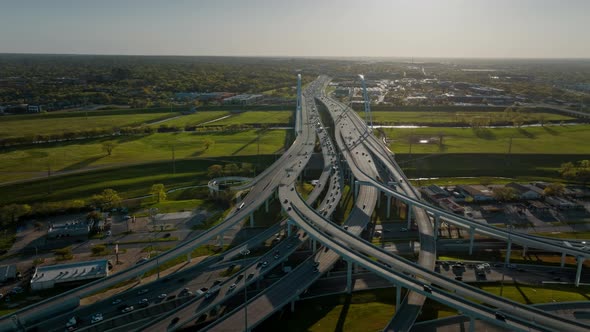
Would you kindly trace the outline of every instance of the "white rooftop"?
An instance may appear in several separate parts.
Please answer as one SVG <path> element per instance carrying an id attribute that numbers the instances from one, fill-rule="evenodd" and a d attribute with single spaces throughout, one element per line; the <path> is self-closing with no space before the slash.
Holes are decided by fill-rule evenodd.
<path id="1" fill-rule="evenodd" d="M 108 260 L 104 259 L 98 260 L 72 263 L 38 267 L 35 272 L 35 273 L 31 279 L 31 284 L 36 283 L 40 283 L 50 281 L 57 283 L 67 282 L 80 280 L 100 278 L 108 275 Z"/>

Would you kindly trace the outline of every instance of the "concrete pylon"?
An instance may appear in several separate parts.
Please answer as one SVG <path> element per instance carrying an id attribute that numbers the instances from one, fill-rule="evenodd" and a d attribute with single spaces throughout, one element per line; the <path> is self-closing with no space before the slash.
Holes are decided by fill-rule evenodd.
<path id="1" fill-rule="evenodd" d="M 387 205 L 386 218 L 390 219 L 388 218 L 390 218 L 391 206 L 391 197 L 388 195 L 386 195 L 387 203 Z"/>
<path id="2" fill-rule="evenodd" d="M 577 259 L 577 269 L 576 273 L 575 282 L 576 287 L 578 287 L 580 283 L 580 279 L 583 265 L 585 258 L 581 256 L 578 256 Z"/>
<path id="3" fill-rule="evenodd" d="M 562 253 L 561 259 L 560 266 L 561 267 L 563 268 L 565 264 L 566 253 L 564 253 L 566 252 Z"/>
<path id="4" fill-rule="evenodd" d="M 347 261 L 347 292 L 350 293 L 352 292 L 352 267 L 353 263 L 351 261 Z"/>
<path id="5" fill-rule="evenodd" d="M 250 215 L 250 227 L 253 228 L 254 226 L 254 216 L 252 212 Z"/>
<path id="6" fill-rule="evenodd" d="M 470 240 L 469 251 L 469 255 L 472 255 L 473 251 L 474 239 L 475 229 L 472 225 L 469 230 Z"/>
<path id="7" fill-rule="evenodd" d="M 509 237 L 508 241 L 506 253 L 505 263 L 507 266 L 510 262 L 511 249 L 512 241 Z"/>

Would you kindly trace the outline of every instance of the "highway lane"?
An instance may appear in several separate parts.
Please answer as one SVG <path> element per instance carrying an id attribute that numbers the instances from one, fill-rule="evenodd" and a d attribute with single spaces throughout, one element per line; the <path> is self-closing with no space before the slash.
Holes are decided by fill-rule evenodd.
<path id="1" fill-rule="evenodd" d="M 496 309 L 467 300 L 463 296 L 435 287 L 426 288 L 423 282 L 412 276 L 405 274 L 397 269 L 388 267 L 381 263 L 375 261 L 351 249 L 348 244 L 335 239 L 326 233 L 317 230 L 315 226 L 308 220 L 305 212 L 299 211 L 296 206 L 293 206 L 290 215 L 298 225 L 312 237 L 316 239 L 344 258 L 350 260 L 375 273 L 389 280 L 393 283 L 420 293 L 436 301 L 457 309 L 467 315 L 490 322 L 493 324 L 515 331 L 529 331 L 533 330 L 544 331 L 549 331 L 550 329 L 520 318 L 512 316 L 510 312 L 503 312 L 505 319 L 496 319 Z"/>
<path id="2" fill-rule="evenodd" d="M 177 291 L 188 286 L 187 283 L 208 271 L 233 264 L 240 263 L 235 261 L 231 262 L 229 261 L 243 256 L 241 252 L 245 250 L 253 249 L 282 230 L 287 225 L 286 220 L 270 227 L 266 230 L 242 244 L 233 248 L 218 256 L 211 256 L 190 269 L 185 271 L 181 271 L 168 276 L 117 295 L 116 298 L 120 298 L 124 302 L 130 304 L 136 304 L 146 296 L 137 295 L 137 291 L 141 289 L 159 289 L 158 294 L 165 293 L 171 295 Z M 90 316 L 95 313 L 102 313 L 106 321 L 95 325 L 94 327 L 104 326 L 109 316 L 115 317 L 120 315 L 120 310 L 113 310 L 111 303 L 113 299 L 109 299 L 91 304 L 93 305 L 81 306 L 73 311 L 44 321 L 37 326 L 38 330 L 49 331 L 53 329 L 61 331 L 69 319 L 74 316 L 82 318 L 82 324 L 80 328 L 90 324 Z M 186 282 L 162 283 L 170 278 L 178 280 L 182 277 Z"/>
<path id="3" fill-rule="evenodd" d="M 311 224 L 332 237 L 333 240 L 338 240 L 349 248 L 353 252 L 363 253 L 368 256 L 377 258 L 381 262 L 390 266 L 397 271 L 416 277 L 422 282 L 427 282 L 466 298 L 473 299 L 497 308 L 503 312 L 509 312 L 512 316 L 517 317 L 524 321 L 539 323 L 556 331 L 582 331 L 590 329 L 590 326 L 551 315 L 541 310 L 506 299 L 483 291 L 477 288 L 464 283 L 441 275 L 401 257 L 385 251 L 335 225 L 329 221 L 316 214 L 305 202 L 292 200 L 291 202 L 293 210 L 298 211 L 308 219 Z"/>
<path id="4" fill-rule="evenodd" d="M 139 265 L 134 266 L 114 275 L 85 285 L 53 298 L 35 304 L 19 310 L 13 315 L 0 318 L 0 331 L 9 331 L 26 326 L 31 326 L 43 321 L 48 315 L 53 315 L 55 310 L 61 303 L 75 300 L 97 292 L 152 270 L 162 263 L 179 256 L 188 254 L 195 248 L 204 244 L 209 240 L 220 235 L 226 230 L 234 225 L 239 223 L 269 198 L 285 175 L 285 168 L 294 163 L 294 159 L 308 161 L 315 141 L 315 136 L 307 134 L 308 126 L 303 126 L 303 135 L 298 135 L 291 147 L 270 167 L 257 176 L 254 180 L 256 184 L 245 197 L 243 201 L 243 208 L 237 207 L 224 222 L 219 224 L 197 238 L 188 240 L 175 248 L 159 256 L 159 262 L 154 259 Z M 304 106 L 301 113 L 304 118 L 308 117 Z"/>
<path id="5" fill-rule="evenodd" d="M 319 180 L 319 183 L 308 197 L 307 201 L 311 203 L 316 200 L 319 195 L 323 190 L 322 183 L 325 187 L 327 179 L 338 181 L 337 175 L 330 179 L 333 170 L 338 168 L 335 166 L 336 159 L 333 154 L 333 149 L 329 141 L 326 141 L 327 136 L 321 125 L 317 126 L 314 124 L 319 120 L 316 111 L 315 105 L 313 105 L 313 98 L 308 100 L 305 96 L 308 92 L 304 92 L 302 110 L 306 110 L 307 118 L 305 125 L 306 130 L 302 130 L 301 135 L 314 135 L 310 128 L 314 128 L 320 138 L 323 157 L 325 161 L 324 168 Z M 208 310 L 209 306 L 199 308 L 199 304 L 196 300 L 195 303 L 191 303 L 160 318 L 158 322 L 149 327 L 149 329 L 163 329 L 169 327 L 169 321 L 177 317 L 178 322 L 174 325 L 173 329 L 178 328 L 188 323 Z M 298 176 L 305 166 L 300 159 L 299 163 L 289 169 L 290 170 L 296 169 L 295 173 L 286 178 L 292 185 L 296 180 Z M 320 206 L 329 206 L 330 196 L 326 196 Z M 232 293 L 238 292 L 244 285 L 237 283 Z M 311 84 L 309 89 L 313 89 L 316 84 Z M 330 197 L 333 202 L 337 197 Z M 294 185 L 290 188 L 294 191 Z M 293 251 L 289 251 L 285 257 Z M 287 185 L 282 183 L 281 186 Z M 292 249 L 294 251 L 296 247 Z"/>
<path id="6" fill-rule="evenodd" d="M 359 163 L 352 159 L 354 155 L 358 156 L 358 151 L 349 151 L 351 147 L 362 145 L 367 147 L 366 151 L 371 151 L 373 155 L 378 157 L 384 167 L 389 171 L 391 176 L 398 184 L 398 189 L 402 192 L 411 197 L 418 199 L 418 195 L 392 157 L 391 151 L 383 145 L 381 141 L 371 134 L 369 130 L 362 120 L 353 110 L 334 100 L 325 97 L 321 99 L 332 117 L 336 131 L 335 135 L 339 138 L 339 146 L 346 159 L 352 161 L 349 166 L 356 178 L 366 180 L 364 172 L 359 172 Z M 433 236 L 433 229 L 426 212 L 422 209 L 414 207 L 413 212 L 420 234 L 420 249 L 418 263 L 427 268 L 433 270 L 436 257 L 436 246 Z M 400 307 L 384 330 L 409 330 L 418 316 L 426 298 L 421 294 L 410 291 L 400 310 Z M 372 161 L 374 165 L 376 159 L 371 157 Z M 368 179 L 374 179 L 374 176 L 369 176 Z M 361 153 L 362 158 L 366 153 Z M 401 181 L 397 179 L 407 179 Z"/>
<path id="7" fill-rule="evenodd" d="M 320 250 L 313 259 L 318 265 L 317 273 L 309 273 L 309 260 L 297 267 L 293 271 L 245 305 L 240 306 L 209 327 L 207 329 L 222 331 L 239 330 L 247 314 L 248 327 L 254 327 L 271 314 L 297 297 L 300 293 L 305 291 L 322 273 L 329 270 L 338 259 L 337 255 L 329 251 Z M 318 209 L 323 215 L 329 216 L 336 207 L 336 203 L 340 202 L 342 181 L 337 164 L 338 160 L 333 156 L 334 148 L 327 133 L 323 129 L 323 124 L 318 116 L 316 122 L 323 152 L 326 161 L 325 150 L 330 153 L 330 165 L 335 172 L 328 187 L 330 189 Z M 356 227 L 349 222 L 356 220 L 368 222 L 368 217 L 364 214 L 355 219 L 360 210 L 361 202 L 357 202 L 357 206 L 347 221 L 351 231 L 360 233 L 364 227 Z M 297 195 L 293 189 L 293 181 L 287 181 L 284 186 L 279 187 L 279 196 L 284 205 L 288 204 L 288 196 Z M 366 188 L 362 188 L 359 197 L 364 196 Z M 295 292 L 289 292 L 293 285 L 297 285 Z"/>

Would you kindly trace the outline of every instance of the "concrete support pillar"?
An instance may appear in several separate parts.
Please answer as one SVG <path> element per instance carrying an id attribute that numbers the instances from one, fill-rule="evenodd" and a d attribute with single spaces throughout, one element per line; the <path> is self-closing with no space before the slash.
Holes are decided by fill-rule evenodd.
<path id="1" fill-rule="evenodd" d="M 523 246 L 522 257 L 525 257 L 526 256 L 526 252 L 528 248 L 527 246 Z"/>
<path id="2" fill-rule="evenodd" d="M 434 218 L 434 240 L 436 241 L 438 240 L 438 236 L 440 225 L 440 217 L 439 215 L 435 215 Z"/>
<path id="3" fill-rule="evenodd" d="M 412 211 L 412 207 L 409 203 L 408 205 L 407 214 L 407 225 L 408 231 L 411 227 Z"/>
<path id="4" fill-rule="evenodd" d="M 470 317 L 469 331 L 471 332 L 475 332 L 475 319 L 474 317 Z"/>
<path id="5" fill-rule="evenodd" d="M 353 264 L 353 272 L 356 274 L 358 274 L 360 269 L 359 270 L 359 265 L 357 264 Z"/>
<path id="6" fill-rule="evenodd" d="M 352 292 L 352 267 L 353 263 L 351 261 L 347 261 L 347 292 L 350 293 Z"/>
<path id="7" fill-rule="evenodd" d="M 562 253 L 561 259 L 560 266 L 563 268 L 565 264 L 566 253 L 564 253 L 566 252 Z"/>
<path id="8" fill-rule="evenodd" d="M 192 259 L 191 252 L 188 252 L 187 255 L 187 263 L 191 263 Z"/>
<path id="9" fill-rule="evenodd" d="M 252 212 L 250 215 L 250 227 L 253 228 L 254 226 L 254 216 Z"/>
<path id="10" fill-rule="evenodd" d="M 359 186 L 358 182 L 355 181 L 354 184 L 354 200 L 356 201 L 358 196 Z"/>
<path id="11" fill-rule="evenodd" d="M 378 193 L 377 202 L 377 208 L 380 208 L 381 203 L 381 199 L 382 193 L 380 192 Z"/>
<path id="12" fill-rule="evenodd" d="M 267 200 L 269 199 L 265 200 L 265 212 L 268 213 L 269 211 L 269 200 Z"/>
<path id="13" fill-rule="evenodd" d="M 350 179 L 349 184 L 351 187 L 354 183 L 354 176 L 352 172 L 350 174 Z"/>
<path id="14" fill-rule="evenodd" d="M 581 256 L 578 256 L 577 259 L 577 268 L 575 282 L 576 287 L 578 287 L 580 283 L 580 279 L 583 265 L 585 258 Z"/>
<path id="15" fill-rule="evenodd" d="M 292 233 L 292 226 L 290 220 L 288 220 L 287 223 L 287 233 L 288 237 L 290 237 Z"/>
<path id="16" fill-rule="evenodd" d="M 512 241 L 509 237 L 508 241 L 506 253 L 505 263 L 507 266 L 510 262 L 511 248 Z"/>
<path id="17" fill-rule="evenodd" d="M 401 293 L 402 289 L 400 285 L 397 285 L 396 288 L 396 312 L 400 309 L 401 301 Z"/>
<path id="18" fill-rule="evenodd" d="M 472 255 L 473 250 L 474 240 L 475 229 L 474 227 L 470 227 L 469 232 L 470 238 L 469 251 L 469 255 Z"/>
<path id="19" fill-rule="evenodd" d="M 223 247 L 224 243 L 224 234 L 222 233 L 220 233 L 218 241 L 219 246 L 222 247 Z"/>
<path id="20" fill-rule="evenodd" d="M 317 243 L 315 239 L 310 240 L 312 241 L 312 249 L 314 253 L 317 249 Z"/>
<path id="21" fill-rule="evenodd" d="M 391 197 L 388 195 L 386 195 L 387 203 L 387 211 L 386 211 L 387 213 L 386 218 L 390 219 L 391 205 Z"/>

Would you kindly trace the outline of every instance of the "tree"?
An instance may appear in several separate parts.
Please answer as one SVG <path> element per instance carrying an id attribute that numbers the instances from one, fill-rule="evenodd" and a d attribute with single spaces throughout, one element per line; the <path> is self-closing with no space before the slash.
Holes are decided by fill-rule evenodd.
<path id="1" fill-rule="evenodd" d="M 56 259 L 58 260 L 66 260 L 71 259 L 73 258 L 72 249 L 70 246 L 67 247 L 59 249 L 54 249 L 53 251 L 56 256 L 61 256 Z"/>
<path id="2" fill-rule="evenodd" d="M 231 164 L 226 164 L 224 167 L 224 173 L 227 175 L 235 175 L 239 173 L 239 167 L 234 163 L 229 163 Z"/>
<path id="3" fill-rule="evenodd" d="M 103 254 L 106 252 L 106 246 L 104 245 L 94 245 L 91 250 L 93 255 L 96 256 Z"/>
<path id="4" fill-rule="evenodd" d="M 149 193 L 155 197 L 158 203 L 166 200 L 167 196 L 164 184 L 153 184 Z"/>
<path id="5" fill-rule="evenodd" d="M 108 210 L 119 207 L 121 204 L 121 198 L 115 190 L 111 189 L 106 189 L 100 194 L 92 196 L 92 200 L 96 206 L 100 206 L 104 210 Z"/>
<path id="6" fill-rule="evenodd" d="M 94 222 L 102 220 L 103 217 L 101 213 L 97 211 L 90 211 L 86 216 L 86 220 L 90 221 L 94 221 Z"/>
<path id="7" fill-rule="evenodd" d="M 27 204 L 13 204 L 15 203 L 4 206 L 0 210 L 0 219 L 3 223 L 5 225 L 9 223 L 14 224 L 20 218 L 27 215 L 31 212 L 31 207 Z"/>
<path id="8" fill-rule="evenodd" d="M 208 150 L 210 146 L 211 146 L 215 143 L 214 140 L 213 140 L 209 138 L 205 138 L 203 141 L 203 146 L 205 150 Z"/>
<path id="9" fill-rule="evenodd" d="M 249 163 L 242 163 L 241 166 L 241 170 L 244 175 L 249 175 L 254 173 L 254 168 L 253 164 Z"/>
<path id="10" fill-rule="evenodd" d="M 219 177 L 223 175 L 223 166 L 216 164 L 215 164 L 208 167 L 208 176 L 211 178 Z"/>
<path id="11" fill-rule="evenodd" d="M 565 186 L 561 183 L 550 183 L 544 190 L 544 195 L 549 196 L 562 196 L 565 190 Z"/>
<path id="12" fill-rule="evenodd" d="M 493 189 L 493 194 L 495 198 L 499 201 L 508 201 L 516 199 L 518 197 L 517 193 L 515 189 L 510 187 L 498 187 Z"/>
<path id="13" fill-rule="evenodd" d="M 116 143 L 113 141 L 106 141 L 102 143 L 102 151 L 106 153 L 109 157 L 112 153 L 112 152 L 116 146 Z"/>

